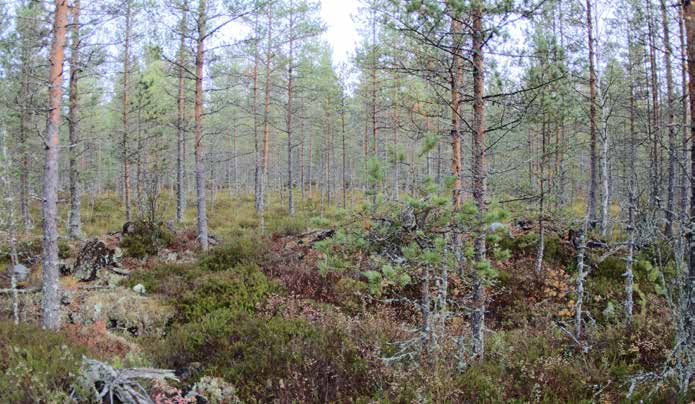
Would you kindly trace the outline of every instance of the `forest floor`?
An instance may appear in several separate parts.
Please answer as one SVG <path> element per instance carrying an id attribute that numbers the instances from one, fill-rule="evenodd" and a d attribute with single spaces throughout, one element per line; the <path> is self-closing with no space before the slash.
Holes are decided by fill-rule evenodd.
<path id="1" fill-rule="evenodd" d="M 20 293 L 20 327 L 13 326 L 10 295 L 0 295 L 0 363 L 0 398 L 51 402 L 71 393 L 83 354 L 118 367 L 155 367 L 175 370 L 180 382 L 147 384 L 151 397 L 159 402 L 182 402 L 189 389 L 199 391 L 212 402 L 517 402 L 675 402 L 695 399 L 692 387 L 688 397 L 678 397 L 669 381 L 632 384 L 634 380 L 649 380 L 669 364 L 674 327 L 666 293 L 659 285 L 660 274 L 670 274 L 668 264 L 658 263 L 659 248 L 646 248 L 639 252 L 636 266 L 635 321 L 631 330 L 624 327 L 622 312 L 625 260 L 621 252 L 607 256 L 603 247 L 588 250 L 592 270 L 587 280 L 585 302 L 588 320 L 582 344 L 571 338 L 574 309 L 575 250 L 568 234 L 572 219 L 553 218 L 547 229 L 543 272 L 534 273 L 538 225 L 524 208 L 513 209 L 509 232 L 498 243 L 511 254 L 494 264 L 499 276 L 489 285 L 485 358 L 458 368 L 458 337 L 468 338 L 468 319 L 465 313 L 447 321 L 435 349 L 413 349 L 409 355 L 400 355 L 422 320 L 422 312 L 407 301 L 419 299 L 419 287 L 382 282 L 377 289 L 365 275 L 370 259 L 359 251 L 327 269 L 325 239 L 336 238 L 354 217 L 346 210 L 334 208 L 321 209 L 317 197 L 300 204 L 297 215 L 290 217 L 278 195 L 273 196 L 267 215 L 265 235 L 261 235 L 251 195 L 231 197 L 221 191 L 210 201 L 209 229 L 219 243 L 203 254 L 196 243 L 194 205 L 187 208 L 184 222 L 173 226 L 140 227 L 124 235 L 120 202 L 115 195 L 102 195 L 83 203 L 84 241 L 61 241 L 61 257 L 67 269 L 61 279 L 64 329 L 58 334 L 40 331 L 40 293 Z M 120 257 L 116 266 L 99 268 L 92 280 L 79 280 L 71 270 L 86 243 L 96 237 Z M 19 240 L 20 258 L 33 269 L 28 279 L 20 285 L 27 291 L 40 287 L 40 237 L 36 234 Z M 452 275 L 449 288 L 451 296 L 467 293 L 462 280 Z M 161 218 L 173 218 L 173 204 L 169 195 L 163 201 Z M 9 264 L 3 254 L 1 266 Z"/>

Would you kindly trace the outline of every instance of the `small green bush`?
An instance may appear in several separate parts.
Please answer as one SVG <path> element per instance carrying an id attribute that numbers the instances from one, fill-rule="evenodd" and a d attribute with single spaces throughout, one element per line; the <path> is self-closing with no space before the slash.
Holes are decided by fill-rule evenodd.
<path id="1" fill-rule="evenodd" d="M 0 322 L 0 402 L 12 403 L 57 402 L 68 402 L 70 390 L 76 383 L 81 363 L 81 356 L 86 353 L 86 349 L 69 342 L 62 333 L 41 330 L 37 327 L 25 324 L 15 325 L 9 322 Z"/>
<path id="2" fill-rule="evenodd" d="M 149 269 L 142 269 L 132 272 L 129 277 L 124 280 L 125 286 L 131 288 L 138 284 L 142 284 L 148 293 L 160 294 L 173 297 L 179 296 L 186 292 L 190 287 L 191 281 L 197 277 L 201 276 L 201 271 L 197 266 L 190 264 L 161 264 Z"/>
<path id="3" fill-rule="evenodd" d="M 268 224 L 268 229 L 271 234 L 275 234 L 284 236 L 298 235 L 307 230 L 308 218 L 301 216 L 292 216 L 284 215 L 286 216 L 272 217 L 270 218 Z"/>
<path id="4" fill-rule="evenodd" d="M 134 222 L 135 228 L 134 232 L 125 235 L 120 245 L 124 249 L 127 256 L 135 258 L 143 258 L 147 256 L 155 255 L 163 248 L 173 243 L 174 239 L 173 233 L 160 223 L 155 223 L 143 221 Z"/>
<path id="5" fill-rule="evenodd" d="M 363 310 L 364 306 L 364 301 L 370 296 L 369 285 L 362 281 L 347 277 L 342 277 L 336 284 L 335 289 L 339 304 L 348 314 L 356 314 Z"/>
<path id="6" fill-rule="evenodd" d="M 220 247 L 211 250 L 199 260 L 199 265 L 202 270 L 214 272 L 225 271 L 243 263 L 255 263 L 260 265 L 264 263 L 267 255 L 267 250 L 264 245 L 263 241 L 255 238 L 243 237 L 239 237 L 231 240 Z"/>
<path id="7" fill-rule="evenodd" d="M 176 306 L 183 322 L 190 322 L 199 319 L 208 314 L 220 309 L 228 309 L 234 312 L 252 312 L 255 308 L 273 288 L 271 284 L 256 264 L 240 264 L 232 269 L 225 271 L 205 274 L 194 280 L 189 290 L 176 300 Z"/>

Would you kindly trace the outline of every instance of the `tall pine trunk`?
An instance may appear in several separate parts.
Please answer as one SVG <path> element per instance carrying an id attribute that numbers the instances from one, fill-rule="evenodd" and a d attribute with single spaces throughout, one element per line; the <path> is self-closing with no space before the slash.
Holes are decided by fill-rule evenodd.
<path id="1" fill-rule="evenodd" d="M 59 135 L 61 116 L 62 86 L 62 77 L 64 57 L 64 47 L 66 42 L 67 20 L 68 7 L 67 0 L 56 0 L 52 44 L 49 57 L 50 66 L 49 75 L 49 109 L 47 121 L 45 140 L 45 162 L 43 194 L 43 328 L 54 330 L 60 328 L 60 302 L 58 256 L 58 230 L 57 226 L 58 212 L 57 208 L 58 190 L 58 161 L 60 144 Z"/>

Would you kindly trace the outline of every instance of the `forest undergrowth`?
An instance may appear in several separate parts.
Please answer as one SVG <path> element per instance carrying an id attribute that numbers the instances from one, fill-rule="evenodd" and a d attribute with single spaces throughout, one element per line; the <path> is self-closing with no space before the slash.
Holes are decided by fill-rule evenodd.
<path id="1" fill-rule="evenodd" d="M 548 402 L 686 402 L 695 398 L 692 387 L 685 398 L 668 380 L 648 381 L 669 364 L 675 327 L 662 283 L 673 274 L 672 264 L 658 261 L 660 245 L 639 250 L 635 266 L 635 319 L 628 329 L 622 318 L 625 260 L 621 251 L 604 258 L 605 250 L 590 251 L 584 303 L 588 318 L 583 342 L 573 339 L 571 331 L 575 301 L 576 251 L 572 238 L 572 208 L 546 226 L 542 274 L 534 271 L 537 236 L 536 225 L 521 205 L 508 208 L 504 218 L 508 232 L 500 232 L 490 243 L 500 252 L 491 261 L 488 297 L 485 356 L 473 361 L 461 357 L 461 341 L 469 338 L 466 300 L 472 286 L 452 271 L 445 286 L 449 301 L 446 311 L 437 306 L 442 280 L 433 277 L 429 290 L 422 268 L 436 268 L 443 262 L 426 256 L 435 249 L 418 251 L 419 262 L 408 257 L 409 237 L 417 241 L 418 233 L 405 231 L 408 219 L 388 201 L 375 210 L 355 199 L 352 209 L 320 208 L 318 199 L 306 199 L 292 218 L 282 206 L 281 195 L 275 195 L 267 211 L 265 234 L 261 234 L 250 195 L 231 197 L 221 191 L 211 199 L 210 232 L 221 242 L 206 253 L 200 253 L 194 230 L 194 209 L 187 209 L 184 222 L 169 229 L 162 223 L 161 243 L 125 235 L 120 241 L 124 255 L 122 267 L 129 273 L 107 289 L 83 290 L 86 284 L 69 275 L 61 277 L 61 286 L 75 295 L 63 309 L 63 330 L 52 334 L 39 328 L 40 305 L 30 294 L 22 295 L 23 324 L 15 326 L 4 302 L 0 330 L 0 391 L 12 402 L 62 402 L 79 396 L 80 358 L 84 355 L 108 362 L 115 367 L 155 367 L 175 370 L 179 382 L 144 384 L 157 403 L 184 403 L 189 390 L 203 391 L 210 402 Z M 117 196 L 103 195 L 83 204 L 84 228 L 89 238 L 103 238 L 120 230 Z M 18 241 L 23 258 L 40 253 L 34 235 Z M 61 241 L 61 257 L 67 260 L 75 256 L 84 242 Z M 37 260 L 23 289 L 40 286 L 40 265 Z M 161 218 L 172 217 L 171 203 L 163 203 Z M 420 333 L 427 316 L 432 316 L 431 331 Z M 427 306 L 432 312 L 423 311 L 423 294 L 430 294 Z M 400 245 L 403 258 L 394 257 L 393 246 Z"/>

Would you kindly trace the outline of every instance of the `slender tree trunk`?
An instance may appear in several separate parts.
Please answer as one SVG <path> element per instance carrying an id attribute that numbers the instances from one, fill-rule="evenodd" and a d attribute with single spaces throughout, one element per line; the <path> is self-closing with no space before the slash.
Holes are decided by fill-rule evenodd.
<path id="1" fill-rule="evenodd" d="M 56 0 L 53 30 L 53 40 L 49 57 L 50 66 L 49 75 L 49 110 L 47 122 L 45 141 L 45 162 L 43 200 L 43 324 L 44 329 L 57 330 L 60 326 L 60 300 L 58 262 L 58 230 L 57 226 L 58 212 L 57 208 L 58 186 L 59 131 L 61 118 L 62 78 L 64 55 L 64 47 L 66 42 L 67 20 L 68 7 L 67 0 Z"/>
<path id="2" fill-rule="evenodd" d="M 683 334 L 681 344 L 686 349 L 687 366 L 690 371 L 683 375 L 680 385 L 683 392 L 686 391 L 693 376 L 692 370 L 695 365 L 695 187 L 693 183 L 695 176 L 695 146 L 691 150 L 691 166 L 690 170 L 691 186 L 690 217 L 690 228 L 688 233 L 689 251 L 688 271 L 683 290 L 684 302 L 683 313 Z M 689 61 L 695 61 L 695 5 L 689 0 L 683 0 L 687 44 L 688 76 L 689 80 L 688 84 L 690 115 L 691 123 L 690 127 L 691 137 L 695 136 L 695 123 L 693 119 L 695 115 L 695 64 Z"/>
<path id="3" fill-rule="evenodd" d="M 473 196 L 478 212 L 478 226 L 474 242 L 474 260 L 478 263 L 486 262 L 486 238 L 484 224 L 484 218 L 486 210 L 486 176 L 485 157 L 486 153 L 485 138 L 484 76 L 484 57 L 483 53 L 484 41 L 484 33 L 482 25 L 483 11 L 481 5 L 473 6 L 471 13 L 472 22 L 473 68 L 473 125 L 472 158 Z M 484 283 L 477 271 L 471 271 L 473 287 L 473 301 L 474 309 L 471 322 L 471 327 L 473 342 L 473 356 L 481 360 L 484 355 L 485 304 L 486 294 Z"/>
<path id="4" fill-rule="evenodd" d="M 686 226 L 688 211 L 688 168 L 688 154 L 689 132 L 687 123 L 688 117 L 688 83 L 687 74 L 688 62 L 687 45 L 686 45 L 683 10 L 681 10 L 679 21 L 679 33 L 682 59 L 680 63 L 681 69 L 681 110 L 681 127 L 682 125 L 681 156 L 682 167 L 680 178 L 680 218 L 682 226 Z"/>
<path id="5" fill-rule="evenodd" d="M 124 58 L 123 63 L 123 79 L 122 118 L 123 127 L 122 146 L 123 171 L 124 200 L 126 216 L 126 221 L 131 221 L 131 204 L 130 185 L 129 162 L 130 157 L 128 148 L 129 126 L 129 99 L 128 95 L 129 91 L 129 66 L 131 26 L 131 0 L 126 0 L 125 6 L 126 8 L 125 34 Z"/>
<path id="6" fill-rule="evenodd" d="M 29 208 L 29 176 L 30 164 L 28 139 L 30 130 L 30 123 L 31 111 L 30 96 L 31 60 L 30 56 L 29 45 L 22 46 L 21 55 L 21 67 L 20 98 L 19 102 L 20 114 L 20 120 L 18 144 L 20 164 L 19 181 L 19 196 L 20 212 L 24 234 L 28 234 L 32 226 Z"/>
<path id="7" fill-rule="evenodd" d="M 437 152 L 436 171 L 435 182 L 439 185 L 441 185 L 442 161 L 442 148 L 441 143 L 439 140 L 437 143 Z M 437 132 L 437 135 L 439 135 L 439 132 Z"/>
<path id="8" fill-rule="evenodd" d="M 377 117 L 377 53 L 376 30 L 376 11 L 374 7 L 372 7 L 371 14 L 371 47 L 370 86 L 370 108 L 371 130 L 371 151 L 374 162 L 378 161 L 378 140 Z M 372 194 L 372 206 L 376 207 L 377 195 L 377 187 L 381 184 L 377 184 L 375 180 L 371 180 L 374 182 L 370 186 L 370 190 Z"/>
<path id="9" fill-rule="evenodd" d="M 294 12 L 292 0 L 290 0 L 289 31 L 288 30 L 289 40 L 288 71 L 287 110 L 287 151 L 288 159 L 287 164 L 288 186 L 288 212 L 290 216 L 294 215 L 293 183 L 292 160 L 292 141 L 293 95 L 293 71 L 294 37 Z"/>
<path id="10" fill-rule="evenodd" d="M 676 133 L 674 111 L 674 96 L 672 66 L 671 61 L 672 51 L 670 39 L 669 19 L 665 0 L 660 0 L 661 13 L 662 17 L 663 40 L 664 56 L 667 86 L 667 103 L 666 108 L 668 135 L 668 169 L 667 202 L 665 232 L 666 236 L 670 238 L 673 236 L 672 224 L 675 216 L 675 198 L 674 194 L 676 169 Z"/>
<path id="11" fill-rule="evenodd" d="M 256 213 L 260 215 L 261 211 L 261 200 L 262 162 L 261 145 L 258 130 L 258 73 L 260 60 L 259 53 L 259 38 L 254 38 L 254 62 L 252 76 L 252 102 L 251 109 L 253 117 L 254 143 L 254 164 L 254 197 Z M 254 26 L 254 31 L 257 35 L 260 27 L 259 20 L 259 14 L 256 10 Z M 255 9 L 258 10 L 259 2 L 255 0 Z"/>
<path id="12" fill-rule="evenodd" d="M 184 180 L 185 174 L 184 169 L 185 153 L 184 155 L 185 133 L 185 107 L 186 103 L 185 96 L 185 40 L 187 28 L 188 0 L 183 0 L 182 5 L 182 14 L 180 24 L 180 36 L 177 71 L 178 77 L 177 114 L 177 167 L 176 200 L 176 218 L 179 223 L 183 221 L 185 205 L 185 197 Z"/>
<path id="13" fill-rule="evenodd" d="M 596 225 L 596 214 L 597 192 L 598 185 L 597 178 L 597 125 L 596 121 L 597 107 L 597 94 L 593 30 L 592 5 L 590 0 L 586 0 L 587 20 L 587 26 L 589 63 L 590 109 L 589 117 L 590 131 L 590 176 L 589 199 L 588 203 L 589 209 L 589 220 L 592 227 Z"/>
<path id="14" fill-rule="evenodd" d="M 632 67 L 632 52 L 633 46 L 632 42 L 631 29 L 628 27 L 628 78 L 630 82 L 630 100 L 629 123 L 629 152 L 628 163 L 629 167 L 628 180 L 628 223 L 626 228 L 628 239 L 628 254 L 626 260 L 625 283 L 625 301 L 624 305 L 626 325 L 631 329 L 633 320 L 633 300 L 634 278 L 633 270 L 635 243 L 635 221 L 636 197 L 636 184 L 637 182 L 635 161 L 637 157 L 636 152 L 635 123 L 635 94 Z"/>
<path id="15" fill-rule="evenodd" d="M 328 127 L 327 134 L 325 138 L 325 164 L 324 166 L 325 170 L 324 172 L 325 180 L 326 200 L 327 206 L 330 206 L 332 202 L 331 175 L 331 158 L 333 131 L 333 127 L 331 123 L 331 117 L 330 113 L 328 109 L 326 109 L 326 120 Z"/>
<path id="16" fill-rule="evenodd" d="M 647 2 L 648 33 L 649 41 L 649 59 L 651 82 L 651 90 L 652 112 L 651 116 L 652 124 L 652 149 L 651 172 L 651 191 L 650 206 L 654 212 L 659 208 L 658 203 L 660 196 L 660 161 L 659 157 L 661 142 L 661 130 L 659 104 L 659 91 L 657 73 L 658 68 L 656 60 L 656 44 L 653 14 L 651 7 L 651 1 Z"/>
<path id="17" fill-rule="evenodd" d="M 69 175 L 70 203 L 68 223 L 68 236 L 74 239 L 82 237 L 80 212 L 81 206 L 81 188 L 78 164 L 78 157 L 80 153 L 78 149 L 80 141 L 79 136 L 78 95 L 79 63 L 80 33 L 79 17 L 80 15 L 80 0 L 74 0 L 72 10 L 71 48 L 70 63 L 69 102 L 68 122 L 69 140 L 70 144 Z"/>
<path id="18" fill-rule="evenodd" d="M 138 211 L 138 216 L 141 221 L 144 217 L 144 206 L 142 185 L 144 173 L 143 171 L 144 142 L 142 134 L 142 122 L 141 118 L 142 110 L 142 98 L 137 96 L 136 127 L 136 140 L 137 148 L 135 152 L 136 156 L 135 193 L 136 191 L 136 203 Z"/>
<path id="19" fill-rule="evenodd" d="M 372 37 L 371 48 L 371 65 L 370 67 L 371 83 L 370 89 L 371 93 L 371 115 L 372 145 L 372 154 L 374 158 L 378 158 L 377 108 L 377 53 L 376 30 L 376 15 L 375 17 L 376 10 L 372 7 L 371 30 Z"/>
<path id="20" fill-rule="evenodd" d="M 539 183 L 540 187 L 539 200 L 539 233 L 535 266 L 535 274 L 541 275 L 545 244 L 545 224 L 544 220 L 545 208 L 545 173 L 546 151 L 546 118 L 544 114 L 543 119 L 541 133 L 541 157 L 539 163 Z"/>
<path id="21" fill-rule="evenodd" d="M 451 21 L 450 25 L 452 54 L 451 66 L 449 72 L 450 100 L 450 109 L 451 175 L 455 178 L 452 193 L 452 204 L 454 210 L 459 210 L 462 202 L 462 181 L 461 130 L 461 90 L 463 82 L 462 39 L 462 26 L 459 13 L 455 11 L 456 5 L 448 4 Z M 459 231 L 453 231 L 452 240 L 454 254 L 456 258 L 459 275 L 463 278 L 465 269 L 466 261 L 463 249 L 463 240 Z M 463 336 L 459 340 L 459 356 L 461 361 L 458 366 L 462 368 L 464 364 L 465 353 L 467 348 Z M 439 142 L 438 145 L 437 182 L 441 182 L 441 147 Z M 455 222 L 451 225 L 456 229 L 460 224 Z M 476 334 L 472 339 L 476 340 Z"/>
<path id="22" fill-rule="evenodd" d="M 346 110 L 345 99 L 345 95 L 343 92 L 341 95 L 341 124 L 342 146 L 342 204 L 343 209 L 347 209 L 347 190 L 348 186 L 347 179 L 347 167 L 346 163 L 347 159 L 346 152 L 347 154 L 346 141 L 345 116 Z"/>
<path id="23" fill-rule="evenodd" d="M 610 174 L 609 167 L 609 145 L 608 118 L 605 117 L 605 108 L 602 108 L 601 153 L 601 177 L 602 183 L 601 206 L 601 221 L 600 228 L 602 237 L 605 237 L 608 229 L 610 194 L 609 178 Z"/>
<path id="24" fill-rule="evenodd" d="M 586 246 L 585 239 L 588 228 L 588 211 L 582 228 L 579 232 L 577 242 L 577 253 L 576 257 L 577 275 L 575 286 L 576 299 L 575 308 L 575 339 L 580 340 L 582 336 L 582 327 L 584 287 L 584 282 L 586 275 L 584 259 Z"/>
<path id="25" fill-rule="evenodd" d="M 260 179 L 260 185 L 259 212 L 261 224 L 261 230 L 263 233 L 265 226 L 265 215 L 266 189 L 266 185 L 268 177 L 268 162 L 270 126 L 270 90 L 271 73 L 272 43 L 272 9 L 268 5 L 267 47 L 266 51 L 265 80 L 265 86 L 264 90 L 265 96 L 264 102 L 263 137 L 262 160 L 262 167 Z"/>
<path id="26" fill-rule="evenodd" d="M 309 196 L 311 199 L 311 194 L 313 190 L 313 177 L 312 173 L 313 165 L 313 137 L 310 133 L 309 138 L 308 152 L 307 171 L 307 178 L 309 186 Z"/>
<path id="27" fill-rule="evenodd" d="M 238 131 L 238 126 L 235 124 L 233 131 L 232 138 L 232 165 L 233 187 L 234 193 L 237 194 L 239 193 L 240 183 L 238 175 L 238 153 L 237 140 L 239 136 Z"/>
<path id="28" fill-rule="evenodd" d="M 365 102 L 365 109 L 364 130 L 362 142 L 363 161 L 365 181 L 363 187 L 364 192 L 366 192 L 368 188 L 368 182 L 369 172 L 368 168 L 369 154 L 369 119 L 367 119 L 368 113 L 368 103 Z"/>
<path id="29" fill-rule="evenodd" d="M 206 199 L 205 168 L 203 159 L 202 142 L 203 129 L 202 126 L 203 102 L 203 78 L 204 56 L 204 43 L 206 36 L 206 0 L 199 0 L 199 4 L 197 25 L 198 33 L 197 40 L 196 63 L 196 77 L 194 114 L 195 122 L 195 160 L 197 203 L 198 207 L 197 218 L 198 236 L 201 247 L 204 251 L 208 249 L 208 233 L 206 211 Z"/>
<path id="30" fill-rule="evenodd" d="M 11 276 L 12 304 L 12 312 L 15 325 L 19 324 L 19 304 L 16 275 L 14 269 L 18 263 L 17 250 L 16 246 L 17 242 L 17 237 L 15 219 L 15 201 L 10 178 L 10 161 L 8 157 L 5 139 L 4 132 L 0 132 L 0 147 L 2 159 L 2 175 L 0 175 L 0 185 L 2 185 L 2 197 L 5 202 L 5 212 L 7 219 L 7 223 L 9 243 L 9 249 Z"/>
<path id="31" fill-rule="evenodd" d="M 300 107 L 300 141 L 299 160 L 300 190 L 301 194 L 301 198 L 302 204 L 305 200 L 306 196 L 305 160 L 305 137 L 303 109 L 304 108 Z"/>
<path id="32" fill-rule="evenodd" d="M 455 179 L 453 190 L 452 201 L 455 209 L 459 208 L 462 201 L 461 158 L 461 89 L 463 82 L 463 66 L 461 52 L 462 54 L 461 23 L 457 14 L 452 12 L 451 30 L 452 34 L 452 67 L 449 73 L 451 94 L 450 98 L 451 118 L 451 126 L 450 130 L 452 154 L 451 169 L 451 174 Z"/>
<path id="33" fill-rule="evenodd" d="M 399 200 L 400 176 L 400 154 L 398 149 L 399 139 L 399 133 L 400 119 L 398 111 L 396 110 L 394 105 L 393 118 L 393 144 L 394 162 L 393 185 L 393 192 L 392 190 L 394 200 Z M 398 83 L 398 80 L 395 82 Z"/>

